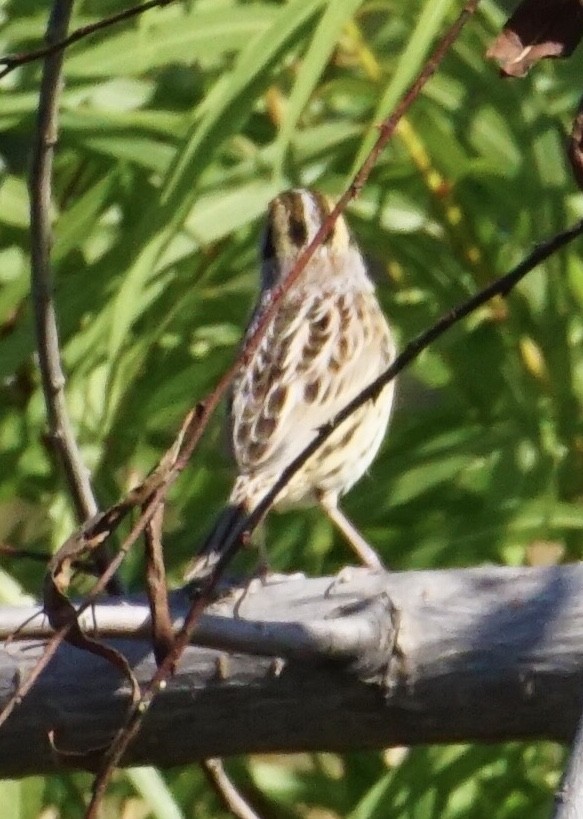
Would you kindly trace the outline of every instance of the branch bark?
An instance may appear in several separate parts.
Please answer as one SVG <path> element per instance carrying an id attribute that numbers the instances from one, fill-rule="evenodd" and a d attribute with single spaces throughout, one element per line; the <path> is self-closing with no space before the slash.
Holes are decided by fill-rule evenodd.
<path id="1" fill-rule="evenodd" d="M 394 574 L 353 569 L 336 578 L 280 578 L 231 592 L 209 608 L 197 627 L 197 644 L 186 649 L 175 674 L 162 689 L 122 763 L 168 766 L 210 757 L 264 751 L 335 750 L 423 743 L 548 738 L 562 741 L 572 739 L 583 697 L 583 567 L 577 565 L 539 569 L 487 568 Z M 0 776 L 14 776 L 53 771 L 63 766 L 92 769 L 125 716 L 131 699 L 128 682 L 103 660 L 62 644 L 53 660 L 0 733 Z M 117 634 L 113 644 L 126 655 L 139 681 L 146 684 L 156 669 L 151 647 L 144 636 L 150 629 L 145 601 L 96 606 L 95 623 L 103 635 Z M 31 670 L 44 645 L 38 618 L 0 653 L 0 705 L 9 698 L 20 678 Z M 32 612 L 2 607 L 0 611 L 4 632 Z M 187 594 L 175 591 L 171 599 L 176 628 L 188 609 Z"/>

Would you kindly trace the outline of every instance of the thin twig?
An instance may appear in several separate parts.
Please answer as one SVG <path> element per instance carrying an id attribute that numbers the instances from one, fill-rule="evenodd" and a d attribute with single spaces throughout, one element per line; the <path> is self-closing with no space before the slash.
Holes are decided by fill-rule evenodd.
<path id="1" fill-rule="evenodd" d="M 200 765 L 208 781 L 227 810 L 237 819 L 260 819 L 259 815 L 253 810 L 235 786 L 227 774 L 221 759 L 217 758 L 205 759 Z"/>
<path id="2" fill-rule="evenodd" d="M 53 298 L 54 283 L 50 262 L 52 231 L 50 215 L 52 195 L 52 174 L 54 151 L 57 140 L 57 124 L 63 54 L 58 52 L 47 59 L 44 68 L 39 99 L 37 127 L 34 143 L 29 184 L 31 216 L 31 278 L 40 372 L 48 419 L 51 443 L 61 459 L 78 517 L 81 521 L 93 516 L 98 509 L 91 487 L 87 469 L 83 463 L 73 432 L 65 401 L 64 388 L 65 380 L 61 364 L 55 304 Z M 47 42 L 54 42 L 66 32 L 74 0 L 55 0 L 47 30 Z"/>
<path id="3" fill-rule="evenodd" d="M 146 563 L 146 587 L 150 609 L 151 621 L 151 634 L 154 653 L 157 663 L 160 664 L 170 649 L 173 641 L 173 633 L 172 620 L 169 608 L 167 582 L 163 555 L 162 532 L 164 509 L 164 505 L 162 501 L 155 509 L 155 513 L 144 531 Z"/>
<path id="4" fill-rule="evenodd" d="M 141 14 L 156 6 L 163 7 L 175 0 L 149 0 L 144 4 L 132 7 L 91 24 L 80 27 L 64 38 L 62 31 L 59 39 L 50 43 L 45 47 L 30 52 L 0 57 L 0 64 L 6 67 L 0 71 L 0 80 L 20 66 L 61 52 L 70 45 L 101 30 Z"/>
<path id="5" fill-rule="evenodd" d="M 31 223 L 31 279 L 38 355 L 42 386 L 48 421 L 50 442 L 62 466 L 78 520 L 82 522 L 96 515 L 97 505 L 92 489 L 88 470 L 83 461 L 70 420 L 64 392 L 65 380 L 61 362 L 55 303 L 53 297 L 54 283 L 50 260 L 52 229 L 50 215 L 52 195 L 52 174 L 55 146 L 57 142 L 59 104 L 63 55 L 62 51 L 54 51 L 45 61 L 40 91 L 36 132 L 34 140 L 29 184 Z M 55 0 L 48 23 L 46 39 L 49 44 L 57 42 L 66 34 L 74 0 Z M 122 589 L 114 578 L 108 589 L 114 593 L 121 593 Z M 98 566 L 105 567 L 108 561 L 104 551 L 98 558 Z"/>
<path id="6" fill-rule="evenodd" d="M 132 529 L 120 548 L 118 553 L 111 561 L 103 573 L 96 582 L 81 604 L 73 612 L 73 616 L 68 610 L 69 622 L 57 624 L 52 623 L 55 630 L 44 649 L 43 654 L 28 677 L 19 684 L 15 692 L 0 713 L 0 727 L 4 724 L 16 706 L 20 704 L 51 659 L 62 642 L 66 640 L 73 628 L 77 626 L 79 616 L 89 608 L 105 589 L 131 548 L 148 525 L 155 514 L 159 498 L 155 494 L 151 502 L 147 505 L 143 513 Z M 53 614 L 52 606 L 47 606 L 45 612 L 50 621 Z M 46 582 L 50 583 L 50 575 Z"/>
<path id="7" fill-rule="evenodd" d="M 28 677 L 23 681 L 19 683 L 17 690 L 10 698 L 0 713 L 0 727 L 4 724 L 17 706 L 19 706 L 34 684 L 55 654 L 69 627 L 65 626 L 55 633 L 44 648 L 42 656 L 36 664 Z"/>
<path id="8" fill-rule="evenodd" d="M 65 640 L 76 625 L 78 617 L 87 610 L 102 593 L 134 544 L 149 525 L 163 499 L 166 486 L 163 479 L 174 462 L 181 447 L 183 437 L 188 429 L 196 423 L 197 411 L 193 410 L 187 415 L 175 442 L 160 461 L 159 470 L 163 476 L 151 475 L 158 480 L 149 490 L 150 496 L 145 498 L 139 489 L 133 490 L 129 497 L 137 497 L 136 504 L 142 504 L 142 513 L 134 525 L 115 556 L 77 609 L 72 609 L 72 605 L 65 599 L 60 606 L 56 604 L 63 595 L 54 578 L 54 573 L 60 571 L 59 565 L 55 567 L 51 564 L 58 563 L 59 553 L 52 558 L 49 572 L 45 581 L 45 610 L 49 621 L 57 619 L 52 625 L 55 630 L 29 677 L 21 682 L 0 713 L 0 727 L 26 695 L 47 665 L 61 643 Z M 129 511 L 130 498 L 98 516 L 97 522 L 88 526 L 89 533 L 98 534 L 94 531 L 99 525 L 106 526 L 108 515 L 113 515 L 116 521 L 121 521 Z M 80 535 L 73 535 L 61 548 L 58 552 L 66 552 L 70 541 L 75 545 L 83 537 L 83 530 Z"/>
<path id="9" fill-rule="evenodd" d="M 42 552 L 36 552 L 30 549 L 23 549 L 4 543 L 0 543 L 0 556 L 4 556 L 15 559 L 29 559 L 38 562 L 42 562 L 46 564 L 50 559 L 50 555 Z"/>
<path id="10" fill-rule="evenodd" d="M 0 727 L 4 724 L 16 706 L 20 704 L 51 659 L 61 644 L 77 626 L 79 615 L 86 611 L 103 592 L 110 582 L 129 551 L 144 531 L 154 516 L 161 497 L 160 489 L 145 507 L 144 511 L 121 546 L 118 552 L 98 579 L 81 604 L 75 610 L 70 603 L 64 615 L 60 610 L 55 614 L 62 620 L 66 615 L 68 622 L 52 623 L 55 632 L 44 648 L 43 654 L 28 677 L 21 682 L 0 713 Z M 58 590 L 51 586 L 50 605 L 44 609 L 50 622 L 55 613 L 54 597 Z M 49 575 L 45 584 L 50 586 L 53 578 Z"/>

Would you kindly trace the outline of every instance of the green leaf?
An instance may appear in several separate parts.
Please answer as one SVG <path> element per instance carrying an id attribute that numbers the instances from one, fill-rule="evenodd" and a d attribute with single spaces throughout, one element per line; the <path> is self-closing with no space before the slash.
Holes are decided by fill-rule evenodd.
<path id="1" fill-rule="evenodd" d="M 63 214 L 56 226 L 53 256 L 54 261 L 58 262 L 74 248 L 81 248 L 103 210 L 114 181 L 113 176 L 107 176 L 99 181 L 75 201 L 74 205 Z"/>
<path id="2" fill-rule="evenodd" d="M 11 175 L 6 175 L 0 182 L 0 221 L 7 225 L 20 228 L 27 228 L 29 224 L 29 203 L 27 187 L 25 180 Z"/>
<path id="3" fill-rule="evenodd" d="M 312 19 L 323 0 L 293 0 L 282 7 L 270 26 L 262 35 L 255 37 L 238 58 L 231 72 L 221 78 L 209 93 L 203 107 L 205 114 L 201 122 L 195 126 L 185 143 L 168 175 L 163 187 L 162 200 L 166 210 L 172 213 L 175 223 L 181 222 L 192 201 L 198 177 L 226 137 L 235 132 L 250 115 L 249 100 L 257 97 L 270 79 L 273 67 L 285 52 L 297 43 L 306 25 Z"/>
<path id="4" fill-rule="evenodd" d="M 192 209 L 186 221 L 186 227 L 196 239 L 197 243 L 203 246 L 221 239 L 264 214 L 267 203 L 280 191 L 279 186 L 272 182 L 253 181 L 231 190 L 216 191 L 200 197 Z"/>
<path id="5" fill-rule="evenodd" d="M 180 15 L 158 21 L 152 16 L 153 22 L 136 30 L 124 31 L 109 31 L 107 37 L 100 42 L 74 54 L 67 60 L 67 74 L 72 77 L 108 77 L 112 75 L 139 75 L 170 63 L 184 63 L 190 66 L 197 61 L 216 60 L 223 55 L 240 49 L 270 26 L 276 14 L 274 7 L 266 3 L 255 3 L 245 6 L 236 6 L 215 11 L 200 11 L 195 4 L 187 14 L 180 8 Z"/>
<path id="6" fill-rule="evenodd" d="M 133 785 L 151 810 L 151 815 L 160 819 L 184 819 L 185 814 L 181 810 L 160 773 L 152 767 L 143 766 L 139 767 L 128 768 L 124 771 L 124 775 Z"/>
<path id="7" fill-rule="evenodd" d="M 286 106 L 284 118 L 275 146 L 276 156 L 274 164 L 276 176 L 282 175 L 284 156 L 303 110 L 319 81 L 323 70 L 330 58 L 337 43 L 340 32 L 347 21 L 351 19 L 355 12 L 362 4 L 363 0 L 331 0 L 314 31 L 311 42 L 301 63 L 292 92 Z"/>

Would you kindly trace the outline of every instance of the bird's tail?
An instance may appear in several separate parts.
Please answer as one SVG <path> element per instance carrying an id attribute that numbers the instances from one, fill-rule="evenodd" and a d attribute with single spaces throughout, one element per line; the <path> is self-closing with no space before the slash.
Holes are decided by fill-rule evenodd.
<path id="1" fill-rule="evenodd" d="M 243 546 L 245 539 L 245 532 L 236 533 L 247 515 L 246 507 L 242 504 L 229 504 L 220 513 L 212 529 L 195 556 L 188 566 L 184 577 L 185 581 L 194 582 L 205 580 L 212 572 L 227 549 L 236 542 Z M 232 541 L 235 535 L 237 540 Z"/>

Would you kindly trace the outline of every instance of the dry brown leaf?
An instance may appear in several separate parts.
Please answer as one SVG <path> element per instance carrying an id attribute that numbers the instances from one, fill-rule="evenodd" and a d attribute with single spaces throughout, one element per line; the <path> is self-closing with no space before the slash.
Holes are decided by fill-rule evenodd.
<path id="1" fill-rule="evenodd" d="M 504 75 L 518 77 L 526 75 L 533 64 L 544 58 L 555 57 L 568 57 L 574 50 L 583 36 L 583 5 L 581 0 L 523 0 L 507 22 L 502 32 L 487 51 L 487 57 L 497 60 Z"/>

